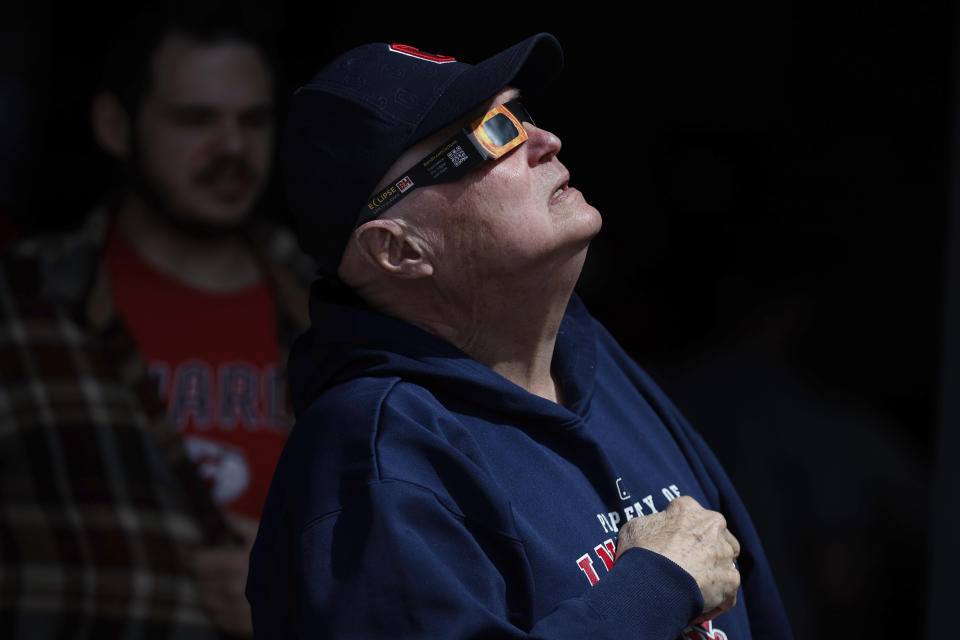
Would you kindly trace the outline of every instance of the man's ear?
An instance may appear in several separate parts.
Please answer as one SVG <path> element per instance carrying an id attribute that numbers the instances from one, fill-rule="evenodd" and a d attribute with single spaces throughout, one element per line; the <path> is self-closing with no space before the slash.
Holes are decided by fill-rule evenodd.
<path id="1" fill-rule="evenodd" d="M 130 148 L 131 124 L 130 119 L 125 109 L 114 94 L 109 92 L 101 92 L 96 95 L 91 105 L 91 114 L 93 133 L 98 144 L 108 153 L 122 160 L 129 158 Z"/>
<path id="2" fill-rule="evenodd" d="M 392 219 L 375 219 L 364 224 L 355 230 L 356 244 L 360 254 L 368 263 L 391 275 L 404 278 L 417 278 L 428 277 L 433 274 L 433 265 L 423 240 Z"/>

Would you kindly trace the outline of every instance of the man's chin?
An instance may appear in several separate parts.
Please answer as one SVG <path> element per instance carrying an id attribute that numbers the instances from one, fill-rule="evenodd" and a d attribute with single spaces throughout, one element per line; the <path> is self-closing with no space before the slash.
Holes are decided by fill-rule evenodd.
<path id="1" fill-rule="evenodd" d="M 163 195 L 164 191 L 156 187 L 138 172 L 132 172 L 132 193 L 142 201 L 147 209 L 174 229 L 192 238 L 204 240 L 213 240 L 234 235 L 244 228 L 252 213 L 257 196 L 252 193 L 226 201 L 221 198 L 212 197 L 208 194 L 190 194 L 194 197 L 179 198 L 179 202 Z"/>
<path id="2" fill-rule="evenodd" d="M 226 215 L 220 212 L 216 214 L 195 212 L 189 212 L 173 209 L 164 209 L 159 213 L 169 225 L 178 231 L 193 238 L 203 240 L 214 240 L 229 237 L 237 234 L 245 227 L 250 217 L 250 210 L 237 214 Z"/>

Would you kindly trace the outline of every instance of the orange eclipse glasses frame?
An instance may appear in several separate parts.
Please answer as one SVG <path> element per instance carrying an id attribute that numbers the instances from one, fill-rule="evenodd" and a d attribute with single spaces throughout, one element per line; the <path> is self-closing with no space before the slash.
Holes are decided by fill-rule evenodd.
<path id="1" fill-rule="evenodd" d="M 456 181 L 484 162 L 498 159 L 527 140 L 528 136 L 521 122 L 535 124 L 527 109 L 517 100 L 512 100 L 497 106 L 487 112 L 412 167 L 401 177 L 395 179 L 371 197 L 359 215 L 356 226 L 377 218 L 417 187 Z"/>

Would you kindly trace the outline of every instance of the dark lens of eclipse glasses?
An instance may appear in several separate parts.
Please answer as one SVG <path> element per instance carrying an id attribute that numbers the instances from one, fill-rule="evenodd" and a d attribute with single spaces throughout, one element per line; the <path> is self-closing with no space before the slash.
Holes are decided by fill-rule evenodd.
<path id="1" fill-rule="evenodd" d="M 483 128 L 492 143 L 497 146 L 504 146 L 519 135 L 517 128 L 507 116 L 501 113 L 496 115 L 483 123 Z"/>

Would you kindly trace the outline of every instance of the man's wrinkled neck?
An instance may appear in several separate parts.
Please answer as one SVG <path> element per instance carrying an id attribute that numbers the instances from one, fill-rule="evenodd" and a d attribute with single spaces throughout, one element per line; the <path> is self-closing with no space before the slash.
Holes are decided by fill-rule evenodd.
<path id="1" fill-rule="evenodd" d="M 414 325 L 446 340 L 495 372 L 533 394 L 562 405 L 562 398 L 552 374 L 553 356 L 558 333 L 577 277 L 559 278 L 554 272 L 541 279 L 534 277 L 518 278 L 507 287 L 479 287 L 469 291 L 458 290 L 446 291 L 430 286 L 408 291 L 401 295 L 371 298 L 362 291 L 357 292 L 375 309 Z"/>

